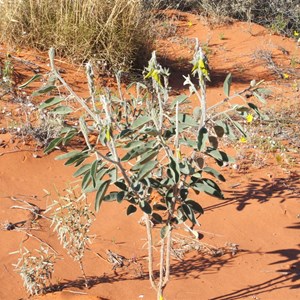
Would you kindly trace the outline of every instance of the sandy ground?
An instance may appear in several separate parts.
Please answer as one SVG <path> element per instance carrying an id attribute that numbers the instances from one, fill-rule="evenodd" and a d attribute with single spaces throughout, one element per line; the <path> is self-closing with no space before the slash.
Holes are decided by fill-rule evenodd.
<path id="1" fill-rule="evenodd" d="M 205 209 L 205 214 L 200 218 L 201 225 L 199 229 L 203 236 L 201 242 L 220 248 L 227 248 L 238 243 L 239 251 L 234 255 L 226 250 L 224 255 L 216 257 L 194 251 L 188 253 L 183 261 L 172 260 L 171 280 L 165 291 L 165 300 L 211 299 L 216 300 L 251 299 L 277 300 L 288 299 L 300 299 L 300 246 L 299 242 L 300 210 L 299 148 L 295 147 L 299 153 L 293 153 L 294 163 L 286 167 L 276 163 L 275 154 L 267 155 L 264 165 L 257 167 L 250 162 L 244 169 L 246 159 L 237 162 L 237 168 L 227 168 L 224 172 L 227 181 L 221 184 L 227 198 L 221 201 L 200 194 L 197 199 Z M 61 258 L 56 265 L 52 283 L 57 292 L 34 298 L 39 299 L 101 299 L 105 300 L 134 299 L 156 299 L 147 277 L 145 235 L 145 227 L 138 223 L 141 215 L 126 216 L 126 204 L 108 203 L 102 206 L 92 227 L 92 232 L 95 236 L 90 251 L 85 252 L 84 265 L 91 287 L 85 289 L 78 263 L 72 261 L 61 247 L 47 220 L 32 220 L 28 210 L 11 207 L 15 205 L 24 206 L 24 199 L 43 209 L 56 197 L 56 190 L 61 191 L 74 180 L 72 167 L 64 167 L 63 162 L 54 160 L 59 151 L 46 155 L 32 142 L 25 143 L 7 133 L 0 135 L 0 220 L 2 229 L 0 233 L 1 244 L 0 251 L 0 300 L 28 299 L 20 277 L 14 270 L 12 264 L 17 262 L 18 255 L 13 253 L 23 246 L 29 249 L 38 248 L 41 240 L 46 242 L 58 252 Z M 268 105 L 276 108 L 293 103 L 299 110 L 299 91 L 291 89 L 294 83 L 299 83 L 299 62 L 293 73 L 289 72 L 291 58 L 300 59 L 299 50 L 294 40 L 278 36 L 257 25 L 238 22 L 229 25 L 210 28 L 192 14 L 179 14 L 175 11 L 170 13 L 177 34 L 168 36 L 157 42 L 156 48 L 162 64 L 167 64 L 172 74 L 171 83 L 178 94 L 186 91 L 182 88 L 183 76 L 191 70 L 187 62 L 191 60 L 194 45 L 193 40 L 197 36 L 209 53 L 212 81 L 208 89 L 209 105 L 223 99 L 223 81 L 229 71 L 233 73 L 233 90 L 239 90 L 247 86 L 252 79 L 265 80 L 268 87 L 273 89 L 275 96 L 270 98 Z M 33 61 L 42 73 L 48 69 L 47 55 L 29 51 L 12 52 L 12 56 L 21 59 L 15 61 L 20 81 L 25 82 L 34 72 L 20 60 Z M 82 69 L 61 63 L 68 80 L 76 90 L 85 95 L 86 81 Z M 263 50 L 271 52 L 275 62 L 290 74 L 288 80 L 280 79 L 259 57 L 258 53 Z M 111 264 L 97 256 L 98 252 L 103 258 L 108 249 L 132 260 L 129 266 L 114 271 Z M 4 224 L 24 221 L 18 230 L 4 230 Z M 1 112 L 0 122 L 4 128 L 13 117 Z M 14 109 L 14 105 L 0 99 L 1 108 Z M 26 235 L 26 227 L 33 224 L 35 229 L 27 230 L 32 236 Z M 45 197 L 44 189 L 51 193 L 51 197 Z M 6 50 L 0 46 L 1 58 Z M 103 83 L 112 82 L 104 79 Z M 234 154 L 234 149 L 228 149 Z M 92 195 L 88 200 L 93 201 Z"/>

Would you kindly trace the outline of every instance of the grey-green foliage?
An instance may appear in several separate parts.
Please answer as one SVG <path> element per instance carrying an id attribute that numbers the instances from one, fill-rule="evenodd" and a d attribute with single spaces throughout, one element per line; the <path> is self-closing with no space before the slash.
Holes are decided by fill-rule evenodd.
<path id="1" fill-rule="evenodd" d="M 198 224 L 198 218 L 204 213 L 200 203 L 202 192 L 221 200 L 225 198 L 218 183 L 226 180 L 217 169 L 207 164 L 207 157 L 211 157 L 219 167 L 233 162 L 232 158 L 219 148 L 219 140 L 225 135 L 235 141 L 239 136 L 246 136 L 244 125 L 245 117 L 251 112 L 259 119 L 258 108 L 243 96 L 258 93 L 261 82 L 252 81 L 250 85 L 241 92 L 230 95 L 231 75 L 228 75 L 224 83 L 225 100 L 213 106 L 206 108 L 206 80 L 210 79 L 207 61 L 201 48 L 197 42 L 192 68 L 193 74 L 198 80 L 199 86 L 195 85 L 189 76 L 185 77 L 185 83 L 190 91 L 190 95 L 181 95 L 172 99 L 169 95 L 170 89 L 168 82 L 169 71 L 158 63 L 154 51 L 148 66 L 145 70 L 145 79 L 150 81 L 152 87 L 148 89 L 143 83 L 133 83 L 131 87 L 135 87 L 135 92 L 124 95 L 120 87 L 118 97 L 109 92 L 103 95 L 96 94 L 90 64 L 87 65 L 88 84 L 91 95 L 90 102 L 84 101 L 69 88 L 70 92 L 84 111 L 78 121 L 79 125 L 65 127 L 57 137 L 51 141 L 44 152 L 49 153 L 56 148 L 66 144 L 76 136 L 84 137 L 85 143 L 80 149 L 61 155 L 56 159 L 65 159 L 65 164 L 77 167 L 74 176 L 82 179 L 81 189 L 85 193 L 96 192 L 95 210 L 99 210 L 103 202 L 128 202 L 127 215 L 131 215 L 140 209 L 148 219 L 147 227 L 149 247 L 149 277 L 153 287 L 161 294 L 169 278 L 170 266 L 170 247 L 172 230 L 178 223 L 189 222 L 193 225 Z M 152 270 L 152 248 L 151 229 L 148 222 L 150 218 L 155 222 L 161 224 L 162 252 L 167 257 L 161 261 L 160 278 L 156 283 Z M 64 101 L 48 100 L 41 105 L 41 109 L 54 110 L 64 105 Z M 54 67 L 54 52 L 50 49 L 50 58 L 52 66 L 52 73 L 63 85 L 68 86 Z M 193 113 L 186 107 L 192 94 L 196 95 L 199 101 Z M 244 100 L 244 105 L 235 105 L 230 102 L 237 96 Z M 90 143 L 90 135 L 96 136 L 96 142 Z M 59 224 L 66 221 L 62 219 L 57 223 L 57 228 L 64 228 Z M 221 108 L 224 103 L 228 109 Z M 71 245 L 65 240 L 67 248 Z M 198 232 L 193 231 L 196 237 Z"/>
<path id="2" fill-rule="evenodd" d="M 50 280 L 52 276 L 54 269 L 54 264 L 56 257 L 48 248 L 41 246 L 39 250 L 35 250 L 36 253 L 30 251 L 25 248 L 19 251 L 21 256 L 18 260 L 17 264 L 14 265 L 15 269 L 20 275 L 23 281 L 23 283 L 27 291 L 31 295 L 35 295 L 40 294 L 45 292 L 47 287 L 51 284 Z"/>
<path id="3" fill-rule="evenodd" d="M 61 244 L 67 251 L 70 256 L 76 261 L 81 261 L 87 247 L 90 242 L 90 227 L 93 221 L 93 214 L 86 202 L 86 198 L 84 194 L 77 196 L 74 190 L 71 189 L 66 191 L 66 195 L 61 195 L 58 200 L 54 200 L 51 206 L 52 216 L 52 223 L 53 231 L 55 231 Z"/>
<path id="4" fill-rule="evenodd" d="M 246 21 L 251 21 L 272 28 L 275 32 L 292 35 L 294 30 L 299 30 L 300 26 L 300 5 L 298 0 L 270 0 L 272 1 L 256 0 L 200 0 L 199 4 L 203 11 L 210 15 L 214 15 L 220 18 L 225 17 L 230 17 Z"/>

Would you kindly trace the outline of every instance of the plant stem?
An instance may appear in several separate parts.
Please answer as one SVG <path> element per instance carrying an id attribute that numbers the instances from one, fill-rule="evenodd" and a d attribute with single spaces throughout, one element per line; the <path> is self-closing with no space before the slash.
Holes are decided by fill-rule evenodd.
<path id="1" fill-rule="evenodd" d="M 78 96 L 70 87 L 61 76 L 58 72 L 55 67 L 54 60 L 54 50 L 52 47 L 49 51 L 50 64 L 51 66 L 52 71 L 56 77 L 63 85 L 68 91 L 75 99 L 85 110 L 98 125 L 98 121 L 97 117 L 90 109 L 86 104 L 83 99 Z"/>
<path id="2" fill-rule="evenodd" d="M 89 286 L 87 278 L 84 270 L 82 261 L 83 260 L 79 259 L 79 263 L 81 271 L 85 281 L 85 285 L 87 289 Z"/>
<path id="3" fill-rule="evenodd" d="M 165 239 L 164 237 L 161 241 L 160 258 L 160 274 L 158 286 L 157 295 L 157 300 L 160 300 L 163 294 L 163 290 L 164 274 L 164 266 L 165 248 Z"/>
<path id="4" fill-rule="evenodd" d="M 167 238 L 166 245 L 167 246 L 166 250 L 166 254 L 165 271 L 165 277 L 163 283 L 163 288 L 165 287 L 169 280 L 170 274 L 170 260 L 171 248 L 172 234 L 172 230 L 170 229 L 167 234 Z"/>
<path id="5" fill-rule="evenodd" d="M 148 214 L 144 213 L 144 215 L 146 222 L 147 239 L 148 243 L 148 264 L 149 278 L 151 285 L 154 290 L 157 290 L 158 287 L 157 287 L 153 273 L 153 251 L 152 247 L 153 245 L 152 234 L 152 230 L 150 220 L 150 218 Z"/>

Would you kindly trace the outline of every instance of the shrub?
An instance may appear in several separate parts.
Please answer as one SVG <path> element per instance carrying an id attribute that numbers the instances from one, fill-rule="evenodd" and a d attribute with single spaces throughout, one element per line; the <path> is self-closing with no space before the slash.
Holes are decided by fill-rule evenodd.
<path id="1" fill-rule="evenodd" d="M 52 205 L 48 208 L 52 210 L 52 224 L 61 244 L 67 251 L 69 256 L 73 258 L 73 260 L 78 262 L 83 276 L 84 278 L 86 287 L 88 287 L 88 282 L 83 265 L 83 257 L 88 246 L 91 242 L 89 233 L 93 220 L 93 214 L 86 202 L 86 195 L 82 194 L 78 196 L 76 194 L 75 188 L 66 189 L 66 195 L 59 195 L 59 200 L 54 200 Z"/>
<path id="2" fill-rule="evenodd" d="M 110 68 L 125 69 L 138 62 L 138 57 L 145 57 L 145 53 L 151 48 L 151 22 L 150 11 L 145 10 L 141 0 L 130 1 L 122 0 L 43 0 L 39 1 L 33 0 L 4 0 L 1 5 L 0 36 L 3 41 L 16 45 L 34 47 L 41 50 L 47 50 L 51 47 L 55 47 L 59 55 L 67 56 L 72 59 L 81 62 L 90 58 L 94 58 L 100 61 L 105 61 Z"/>
<path id="3" fill-rule="evenodd" d="M 289 35 L 292 35 L 295 30 L 299 30 L 300 26 L 300 5 L 298 0 L 274 0 L 270 1 L 256 0 L 248 0 L 244 1 L 238 0 L 201 0 L 199 3 L 200 7 L 205 14 L 219 19 L 230 18 L 235 18 L 241 20 L 254 22 L 270 28 L 278 33 Z"/>
<path id="4" fill-rule="evenodd" d="M 197 96 L 199 103 L 192 113 L 186 106 L 189 96 L 184 94 L 170 100 L 168 82 L 169 72 L 158 63 L 154 52 L 147 68 L 145 78 L 151 82 L 151 88 L 147 88 L 143 83 L 136 83 L 136 92 L 128 98 L 123 94 L 120 85 L 118 98 L 109 93 L 99 95 L 94 84 L 91 64 L 87 63 L 87 75 L 91 101 L 85 101 L 73 92 L 55 68 L 53 48 L 49 53 L 52 70 L 50 74 L 66 87 L 83 110 L 82 114 L 78 120 L 78 126 L 67 126 L 58 137 L 51 141 L 45 150 L 46 154 L 66 143 L 76 136 L 81 136 L 85 142 L 81 150 L 70 151 L 55 158 L 66 160 L 65 165 L 73 165 L 78 168 L 73 176 L 82 178 L 81 188 L 83 193 L 96 192 L 95 209 L 99 210 L 101 203 L 115 201 L 119 202 L 128 201 L 127 216 L 140 210 L 144 215 L 147 233 L 149 265 L 149 278 L 153 288 L 157 291 L 157 299 L 162 299 L 162 294 L 170 275 L 170 255 L 172 247 L 172 233 L 178 225 L 183 223 L 197 239 L 199 233 L 194 229 L 203 210 L 197 199 L 202 192 L 223 200 L 223 194 L 216 181 L 226 181 L 218 170 L 209 166 L 212 159 L 221 167 L 233 161 L 225 152 L 219 149 L 219 139 L 225 134 L 236 141 L 235 131 L 245 139 L 246 134 L 242 124 L 238 120 L 246 121 L 251 117 L 261 118 L 257 107 L 242 95 L 252 95 L 262 100 L 258 83 L 254 81 L 241 92 L 231 95 L 230 88 L 232 78 L 230 74 L 226 77 L 224 84 L 225 97 L 223 101 L 210 107 L 206 107 L 206 81 L 210 80 L 206 57 L 197 43 L 192 72 L 198 78 L 198 87 L 191 80 L 190 76 L 185 77 L 184 84 L 188 86 L 191 93 Z M 152 235 L 160 235 L 159 276 L 153 269 L 155 256 L 153 252 L 154 240 Z M 48 111 L 62 108 L 68 113 L 63 98 L 59 102 L 50 98 L 44 102 Z M 233 105 L 231 102 L 234 97 L 244 98 L 245 105 Z M 90 143 L 90 136 L 97 136 L 95 144 Z M 40 91 L 49 91 L 45 85 Z M 221 109 L 223 104 L 228 107 L 225 111 Z M 120 72 L 116 76 L 120 84 Z"/>
<path id="5" fill-rule="evenodd" d="M 25 248 L 20 250 L 19 252 L 21 256 L 18 260 L 17 264 L 14 265 L 16 270 L 20 275 L 23 281 L 24 285 L 26 289 L 30 295 L 35 295 L 39 294 L 44 293 L 50 284 L 50 280 L 52 276 L 54 269 L 54 265 L 56 258 L 55 254 L 51 253 L 48 248 L 45 248 L 41 246 L 39 250 L 35 250 L 38 254 L 31 252 Z"/>

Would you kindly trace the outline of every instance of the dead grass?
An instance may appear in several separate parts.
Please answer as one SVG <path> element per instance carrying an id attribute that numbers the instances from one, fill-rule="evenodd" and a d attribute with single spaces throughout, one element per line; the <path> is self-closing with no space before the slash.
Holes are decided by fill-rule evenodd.
<path id="1" fill-rule="evenodd" d="M 108 67 L 116 69 L 126 69 L 138 62 L 140 57 L 145 57 L 145 52 L 151 51 L 151 33 L 152 19 L 150 11 L 144 9 L 143 1 L 139 0 L 128 1 L 124 0 L 105 0 L 101 1 L 85 0 L 4 0 L 1 6 L 2 15 L 0 21 L 0 39 L 12 45 L 33 47 L 42 50 L 47 50 L 51 47 L 56 48 L 57 54 L 71 58 L 78 62 L 93 58 L 102 64 L 107 64 Z"/>

